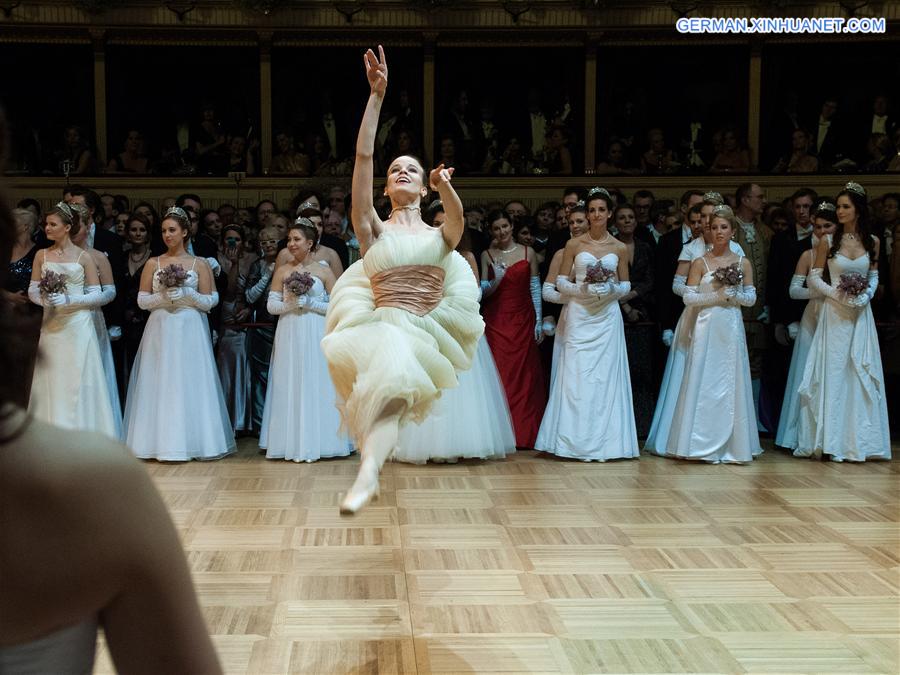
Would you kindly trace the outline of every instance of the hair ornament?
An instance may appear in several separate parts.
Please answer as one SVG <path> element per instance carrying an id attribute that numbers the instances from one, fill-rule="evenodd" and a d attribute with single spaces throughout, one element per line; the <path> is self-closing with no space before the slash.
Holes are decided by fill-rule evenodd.
<path id="1" fill-rule="evenodd" d="M 186 211 L 182 208 L 177 206 L 172 206 L 164 213 L 163 219 L 170 217 L 174 217 L 180 219 L 190 222 L 190 218 Z"/>
<path id="2" fill-rule="evenodd" d="M 824 211 L 836 212 L 836 208 L 835 205 L 828 201 L 824 201 L 815 206 L 814 213 L 826 212 Z"/>
<path id="3" fill-rule="evenodd" d="M 726 204 L 722 196 L 719 192 L 711 191 L 704 193 L 703 201 L 713 202 L 715 204 L 720 206 Z"/>
<path id="4" fill-rule="evenodd" d="M 600 187 L 594 187 L 589 190 L 588 195 L 588 199 L 600 195 L 604 196 L 612 200 L 611 194 L 604 188 Z"/>
<path id="5" fill-rule="evenodd" d="M 63 213 L 70 222 L 70 225 L 74 220 L 75 215 L 70 205 L 65 202 L 61 201 L 56 204 L 55 209 Z"/>
<path id="6" fill-rule="evenodd" d="M 312 210 L 316 211 L 321 213 L 321 209 L 313 203 L 309 201 L 305 201 L 301 203 L 297 209 L 297 214 L 301 214 L 303 211 Z"/>
<path id="7" fill-rule="evenodd" d="M 862 197 L 866 198 L 866 192 L 864 188 L 858 183 L 851 181 L 846 184 L 844 189 L 855 193 Z"/>
<path id="8" fill-rule="evenodd" d="M 303 216 L 299 216 L 301 217 L 296 218 L 293 224 L 295 226 L 309 227 L 317 230 L 317 228 L 312 221 L 307 218 Z"/>
<path id="9" fill-rule="evenodd" d="M 711 215 L 715 216 L 724 217 L 730 219 L 735 217 L 732 208 L 726 204 L 721 204 L 714 207 L 713 214 Z"/>

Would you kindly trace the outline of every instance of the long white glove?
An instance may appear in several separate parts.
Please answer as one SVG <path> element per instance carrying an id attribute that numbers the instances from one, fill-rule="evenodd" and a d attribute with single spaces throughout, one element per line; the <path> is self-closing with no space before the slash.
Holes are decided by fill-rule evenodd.
<path id="1" fill-rule="evenodd" d="M 867 286 L 866 290 L 850 300 L 851 304 L 856 307 L 864 307 L 871 302 L 877 290 L 879 279 L 879 272 L 876 270 L 869 270 L 867 277 Z"/>
<path id="2" fill-rule="evenodd" d="M 577 284 L 569 280 L 567 276 L 559 275 L 556 281 L 556 287 L 561 296 L 565 299 L 567 297 L 594 298 L 599 294 L 590 292 L 588 284 L 584 283 Z M 591 286 L 600 286 L 600 284 L 594 284 Z"/>
<path id="3" fill-rule="evenodd" d="M 324 301 L 316 299 L 304 294 L 296 298 L 296 306 L 302 309 L 301 310 L 313 312 L 324 316 L 327 312 L 328 306 L 328 300 L 327 295 Z"/>
<path id="4" fill-rule="evenodd" d="M 687 286 L 683 297 L 683 301 L 686 306 L 695 306 L 700 307 L 727 304 L 728 298 L 725 293 L 725 289 L 721 288 L 715 291 L 703 293 L 699 292 L 699 286 Z"/>
<path id="5" fill-rule="evenodd" d="M 813 268 L 807 278 L 807 285 L 812 289 L 820 293 L 822 296 L 830 298 L 842 305 L 850 307 L 854 306 L 846 294 L 838 290 L 833 286 L 825 282 L 823 278 L 823 268 Z"/>
<path id="6" fill-rule="evenodd" d="M 616 282 L 608 282 L 611 299 L 616 300 L 625 296 L 631 291 L 631 285 L 630 281 L 620 281 Z"/>
<path id="7" fill-rule="evenodd" d="M 500 284 L 506 272 L 506 266 L 501 263 L 494 262 L 490 264 L 494 274 L 493 280 L 482 280 L 481 282 L 482 296 L 489 296 Z"/>
<path id="8" fill-rule="evenodd" d="M 544 301 L 559 304 L 564 304 L 564 298 L 553 283 L 548 282 L 544 282 L 542 286 L 542 297 Z"/>
<path id="9" fill-rule="evenodd" d="M 222 269 L 220 264 L 216 258 L 212 257 L 204 258 L 209 265 L 214 275 L 214 276 L 218 277 L 221 273 Z"/>
<path id="10" fill-rule="evenodd" d="M 104 284 L 100 286 L 102 295 L 101 300 L 101 306 L 108 304 L 113 301 L 116 297 L 116 287 L 112 284 Z"/>
<path id="11" fill-rule="evenodd" d="M 530 291 L 534 309 L 536 321 L 534 331 L 535 342 L 540 343 L 543 339 L 542 315 L 541 294 L 541 286 L 539 277 L 535 276 L 530 276 Z"/>
<path id="12" fill-rule="evenodd" d="M 674 339 L 674 332 L 670 329 L 666 329 L 662 331 L 661 339 L 663 343 L 667 347 L 671 347 Z"/>
<path id="13" fill-rule="evenodd" d="M 789 288 L 789 298 L 796 300 L 809 300 L 811 297 L 811 289 L 805 286 L 804 283 L 807 278 L 805 275 L 795 275 L 792 276 Z"/>
<path id="14" fill-rule="evenodd" d="M 686 287 L 687 277 L 683 275 L 674 275 L 672 285 L 672 290 L 674 294 L 680 297 L 683 297 L 685 292 Z"/>
<path id="15" fill-rule="evenodd" d="M 32 280 L 30 281 L 27 293 L 29 300 L 33 303 L 40 306 L 45 306 L 45 299 L 40 292 L 39 281 Z"/>
<path id="16" fill-rule="evenodd" d="M 255 304 L 262 296 L 268 287 L 272 277 L 272 271 L 267 267 L 264 268 L 263 274 L 258 282 L 253 286 L 245 290 L 246 301 L 250 304 Z"/>
<path id="17" fill-rule="evenodd" d="M 175 287 L 167 290 L 165 294 L 173 305 L 179 306 L 192 307 L 202 312 L 207 313 L 218 304 L 219 298 L 217 291 L 213 291 L 209 294 L 202 294 L 189 287 Z"/>
<path id="18" fill-rule="evenodd" d="M 742 285 L 740 286 L 727 286 L 724 290 L 729 302 L 735 303 L 745 307 L 753 306 L 756 302 L 756 290 L 754 286 L 748 286 Z"/>
<path id="19" fill-rule="evenodd" d="M 799 333 L 800 329 L 800 322 L 793 322 L 787 326 L 788 335 L 791 341 L 795 341 Z"/>
<path id="20" fill-rule="evenodd" d="M 84 286 L 84 293 L 80 295 L 50 294 L 46 297 L 49 304 L 70 310 L 89 309 L 101 306 L 103 293 L 100 285 Z"/>
<path id="21" fill-rule="evenodd" d="M 152 293 L 142 291 L 138 293 L 137 303 L 140 308 L 146 311 L 153 311 L 162 307 L 171 305 L 171 303 L 164 293 Z"/>
<path id="22" fill-rule="evenodd" d="M 270 315 L 276 316 L 285 314 L 291 311 L 297 307 L 297 305 L 284 302 L 284 297 L 282 292 L 274 291 L 269 291 L 266 307 L 267 311 Z"/>

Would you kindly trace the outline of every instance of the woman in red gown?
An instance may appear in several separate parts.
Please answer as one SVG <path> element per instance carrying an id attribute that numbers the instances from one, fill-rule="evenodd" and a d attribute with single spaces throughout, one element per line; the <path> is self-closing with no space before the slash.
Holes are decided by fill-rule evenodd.
<path id="1" fill-rule="evenodd" d="M 537 346 L 542 340 L 541 292 L 537 259 L 532 248 L 514 242 L 511 218 L 503 211 L 498 210 L 487 215 L 492 243 L 481 259 L 483 296 L 482 313 L 486 325 L 485 334 L 498 369 L 508 400 L 518 447 L 533 448 L 545 408 L 547 397 L 544 375 Z"/>

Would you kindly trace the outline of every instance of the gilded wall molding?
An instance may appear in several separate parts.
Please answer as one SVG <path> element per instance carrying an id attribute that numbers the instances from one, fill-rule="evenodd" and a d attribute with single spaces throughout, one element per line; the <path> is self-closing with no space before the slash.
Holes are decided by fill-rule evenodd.
<path id="1" fill-rule="evenodd" d="M 674 23 L 682 3 L 672 0 L 647 0 L 632 2 L 621 0 L 602 0 L 595 3 L 581 0 L 459 0 L 447 3 L 409 2 L 398 0 L 134 0 L 35 0 L 12 8 L 8 17 L 0 14 L 0 25 L 102 25 L 107 27 L 148 26 L 194 29 L 224 28 L 266 28 L 278 31 L 340 30 L 347 31 L 461 30 L 467 32 L 495 29 L 517 30 L 522 32 L 558 29 L 586 31 L 622 29 L 662 28 L 674 34 Z M 686 4 L 693 8 L 687 15 L 726 17 L 774 16 L 847 17 L 847 11 L 841 2 L 769 2 L 758 0 L 716 2 L 700 0 Z M 900 0 L 872 1 L 856 12 L 862 16 L 881 16 L 893 21 L 900 21 Z"/>

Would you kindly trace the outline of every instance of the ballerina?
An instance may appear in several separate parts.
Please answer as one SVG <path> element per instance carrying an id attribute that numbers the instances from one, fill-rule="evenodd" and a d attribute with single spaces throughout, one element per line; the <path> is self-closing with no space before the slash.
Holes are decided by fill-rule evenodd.
<path id="1" fill-rule="evenodd" d="M 826 235 L 817 247 L 816 260 L 807 280 L 809 287 L 825 295 L 800 386 L 800 418 L 796 456 L 811 457 L 829 455 L 833 461 L 863 462 L 869 459 L 891 459 L 891 451 L 883 372 L 877 336 L 870 303 L 878 286 L 879 239 L 870 233 L 870 217 L 865 190 L 858 183 L 850 182 L 837 196 L 838 226 L 833 237 Z M 848 284 L 855 276 L 863 287 L 855 294 L 847 293 Z M 826 265 L 831 283 L 822 279 Z"/>
<path id="2" fill-rule="evenodd" d="M 378 494 L 380 469 L 397 444 L 400 427 L 411 420 L 422 421 L 443 389 L 457 386 L 457 372 L 469 369 L 484 324 L 478 312 L 478 288 L 472 281 L 469 264 L 454 250 L 464 231 L 463 205 L 450 183 L 454 168 L 441 165 L 431 171 L 426 184 L 423 166 L 415 157 L 403 155 L 390 162 L 384 194 L 391 199 L 392 209 L 387 221 L 378 217 L 373 204 L 373 156 L 379 116 L 388 82 L 388 69 L 383 48 L 378 46 L 379 55 L 368 49 L 363 59 L 370 93 L 358 136 L 352 186 L 352 222 L 363 259 L 353 263 L 335 284 L 326 320 L 326 335 L 322 342 L 344 424 L 361 452 L 361 465 L 356 480 L 341 503 L 341 513 L 355 513 Z M 422 220 L 420 205 L 430 187 L 438 191 L 447 216 L 442 226 L 433 229 Z"/>

